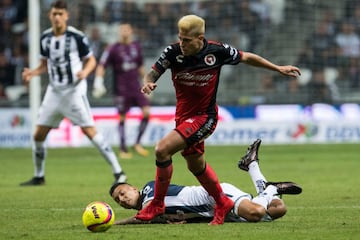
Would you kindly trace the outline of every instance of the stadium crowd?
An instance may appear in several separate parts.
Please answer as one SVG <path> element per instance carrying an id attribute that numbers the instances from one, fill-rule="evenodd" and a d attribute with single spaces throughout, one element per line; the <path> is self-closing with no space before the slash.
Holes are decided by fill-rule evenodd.
<path id="1" fill-rule="evenodd" d="M 145 57 L 152 58 L 165 43 L 177 40 L 174 24 L 178 16 L 193 13 L 205 18 L 207 22 L 207 38 L 228 42 L 246 51 L 255 51 L 267 41 L 273 33 L 272 30 L 277 26 L 286 25 L 286 12 L 291 4 L 307 4 L 306 1 L 276 1 L 262 0 L 182 1 L 140 1 L 130 1 L 110 0 L 102 2 L 83 0 L 72 1 L 70 11 L 71 17 L 70 24 L 88 33 L 95 56 L 99 58 L 101 52 L 110 41 L 104 35 L 103 25 L 111 31 L 111 26 L 121 22 L 129 22 L 133 24 L 136 34 L 142 45 Z M 316 5 L 320 18 L 315 21 L 314 30 L 305 38 L 303 46 L 296 52 L 297 56 L 294 63 L 305 70 L 305 74 L 297 81 L 285 81 L 270 75 L 257 77 L 255 89 L 248 87 L 247 91 L 255 95 L 270 96 L 278 96 L 279 92 L 288 96 L 284 101 L 291 100 L 291 96 L 301 95 L 298 100 L 308 103 L 317 102 L 324 102 L 335 103 L 340 100 L 341 89 L 360 89 L 360 4 L 353 0 L 347 0 L 342 3 L 344 7 L 335 9 L 329 6 Z M 29 41 L 28 37 L 27 0 L 3 0 L 0 4 L 0 103 L 8 98 L 6 89 L 23 84 L 20 75 L 24 66 L 28 66 L 28 57 Z M 48 0 L 40 0 L 41 9 L 41 19 L 46 21 L 48 8 L 52 1 Z M 272 99 L 265 98 L 264 103 Z M 47 26 L 40 26 L 42 31 Z M 300 97 L 306 96 L 305 100 Z"/>

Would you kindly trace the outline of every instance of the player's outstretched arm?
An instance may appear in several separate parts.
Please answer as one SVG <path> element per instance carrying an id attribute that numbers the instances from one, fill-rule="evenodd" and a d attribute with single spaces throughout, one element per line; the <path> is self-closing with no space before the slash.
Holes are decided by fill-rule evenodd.
<path id="1" fill-rule="evenodd" d="M 284 75 L 293 77 L 297 77 L 302 74 L 301 73 L 299 68 L 291 65 L 281 66 L 277 65 L 262 57 L 253 53 L 247 52 L 243 52 L 242 61 L 243 62 L 249 65 L 255 66 L 256 67 L 260 67 L 276 71 Z"/>
<path id="2" fill-rule="evenodd" d="M 139 220 L 134 217 L 130 217 L 130 218 L 123 219 L 115 221 L 114 224 L 116 225 L 120 225 L 135 224 L 142 224 L 149 223 L 151 222 L 146 222 Z"/>

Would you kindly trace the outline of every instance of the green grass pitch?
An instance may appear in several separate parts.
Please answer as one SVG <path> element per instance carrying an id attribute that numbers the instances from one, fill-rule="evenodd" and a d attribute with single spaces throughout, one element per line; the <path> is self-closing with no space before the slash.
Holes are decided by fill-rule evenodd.
<path id="1" fill-rule="evenodd" d="M 267 179 L 273 181 L 295 181 L 303 187 L 303 194 L 283 196 L 289 212 L 282 218 L 270 223 L 226 223 L 221 226 L 212 227 L 205 224 L 163 225 L 138 225 L 114 226 L 105 233 L 91 233 L 82 225 L 81 218 L 84 207 L 90 202 L 96 200 L 108 202 L 113 208 L 117 219 L 132 216 L 136 211 L 122 209 L 115 204 L 107 193 L 113 180 L 110 168 L 105 162 L 95 148 L 71 148 L 49 149 L 46 165 L 46 185 L 39 187 L 19 187 L 19 183 L 29 179 L 33 173 L 33 169 L 30 149 L 0 149 L 0 198 L 1 202 L 0 215 L 0 239 L 7 239 L 122 239 L 126 240 L 137 239 L 207 239 L 263 239 L 270 240 L 289 239 L 293 240 L 300 239 L 327 239 L 360 239 L 360 144 L 272 145 L 267 145 L 264 141 L 260 149 L 260 166 Z M 237 159 L 245 153 L 247 146 L 207 146 L 206 158 L 218 174 L 220 182 L 231 182 L 247 192 L 256 193 L 247 173 L 237 168 Z M 141 188 L 145 182 L 153 178 L 155 173 L 153 156 L 146 158 L 135 157 L 131 160 L 122 160 L 121 163 L 129 178 L 129 183 Z M 196 179 L 188 171 L 184 160 L 177 154 L 173 158 L 174 166 L 173 183 L 186 184 L 197 184 Z"/>

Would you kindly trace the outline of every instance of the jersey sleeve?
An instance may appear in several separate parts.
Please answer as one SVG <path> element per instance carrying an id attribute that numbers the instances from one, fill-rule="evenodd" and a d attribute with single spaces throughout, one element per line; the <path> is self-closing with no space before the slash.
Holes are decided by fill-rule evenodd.
<path id="1" fill-rule="evenodd" d="M 79 57 L 82 58 L 86 58 L 92 55 L 93 54 L 90 46 L 88 38 L 84 35 L 78 35 L 76 38 L 77 43 L 78 45 L 79 53 Z"/>
<path id="2" fill-rule="evenodd" d="M 223 58 L 223 64 L 235 65 L 241 62 L 242 56 L 242 51 L 239 50 L 232 46 L 228 44 L 225 43 L 220 46 L 221 50 L 222 60 Z"/>
<path id="3" fill-rule="evenodd" d="M 44 59 L 49 57 L 49 46 L 48 42 L 49 34 L 43 33 L 42 34 L 40 38 L 40 58 L 43 59 Z"/>
<path id="4" fill-rule="evenodd" d="M 174 45 L 168 45 L 163 51 L 158 59 L 152 67 L 155 70 L 161 74 L 163 74 L 171 65 L 172 59 L 174 59 L 175 54 Z"/>
<path id="5" fill-rule="evenodd" d="M 154 198 L 154 181 L 151 181 L 146 184 L 145 185 L 141 190 L 142 202 L 142 206 L 143 206 Z"/>

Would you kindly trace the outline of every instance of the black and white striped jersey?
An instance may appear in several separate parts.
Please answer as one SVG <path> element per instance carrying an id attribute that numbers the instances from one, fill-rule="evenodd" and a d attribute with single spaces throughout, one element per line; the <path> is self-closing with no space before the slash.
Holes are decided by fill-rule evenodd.
<path id="1" fill-rule="evenodd" d="M 81 69 L 82 71 L 83 64 L 82 60 L 88 58 L 93 54 L 89 45 L 89 42 L 84 33 L 71 26 L 68 26 L 64 34 L 60 36 L 54 36 L 53 32 L 51 28 L 44 31 L 41 36 L 40 43 L 40 54 L 42 58 L 46 58 L 49 76 L 49 82 L 52 87 L 59 89 L 74 87 L 80 79 L 77 79 L 76 75 Z"/>

